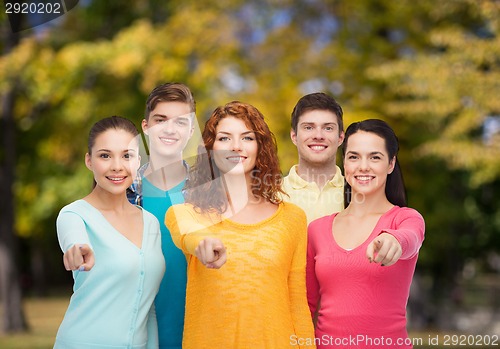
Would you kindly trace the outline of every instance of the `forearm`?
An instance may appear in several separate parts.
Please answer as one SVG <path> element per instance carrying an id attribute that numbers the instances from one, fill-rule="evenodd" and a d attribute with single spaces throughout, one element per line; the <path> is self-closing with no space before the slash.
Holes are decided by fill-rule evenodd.
<path id="1" fill-rule="evenodd" d="M 418 212 L 414 211 L 409 215 L 399 222 L 395 228 L 396 229 L 385 229 L 381 231 L 381 234 L 385 232 L 395 237 L 401 246 L 402 252 L 401 259 L 405 260 L 414 257 L 418 252 L 423 242 L 425 230 L 425 223 L 422 216 Z"/>

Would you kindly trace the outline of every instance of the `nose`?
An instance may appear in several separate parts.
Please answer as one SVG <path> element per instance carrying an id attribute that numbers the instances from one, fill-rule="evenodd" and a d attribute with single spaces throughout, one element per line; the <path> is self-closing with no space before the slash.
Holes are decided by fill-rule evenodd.
<path id="1" fill-rule="evenodd" d="M 168 119 L 170 120 L 166 120 L 163 124 L 164 124 L 163 131 L 168 134 L 172 134 L 175 133 L 175 129 L 174 120 L 172 119 Z"/>
<path id="2" fill-rule="evenodd" d="M 240 139 L 236 138 L 232 140 L 231 146 L 231 150 L 235 152 L 238 152 L 242 150 L 242 144 Z"/>
<path id="3" fill-rule="evenodd" d="M 313 132 L 315 133 L 313 135 L 314 139 L 324 139 L 323 131 L 322 127 L 316 127 Z"/>
<path id="4" fill-rule="evenodd" d="M 361 157 L 359 168 L 360 166 L 360 170 L 365 171 L 369 170 L 370 168 L 369 161 L 368 159 L 363 157 L 362 159 Z"/>
<path id="5" fill-rule="evenodd" d="M 124 167 L 122 161 L 122 159 L 118 157 L 113 157 L 111 164 L 111 170 L 117 172 L 121 171 Z"/>

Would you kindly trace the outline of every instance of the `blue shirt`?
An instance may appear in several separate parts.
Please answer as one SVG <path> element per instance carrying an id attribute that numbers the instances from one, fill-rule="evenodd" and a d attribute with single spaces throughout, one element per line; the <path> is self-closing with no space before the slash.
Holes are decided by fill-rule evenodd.
<path id="1" fill-rule="evenodd" d="M 157 315 L 160 349 L 181 348 L 184 323 L 186 288 L 187 278 L 187 263 L 185 255 L 173 243 L 170 232 L 165 225 L 165 215 L 168 208 L 173 205 L 183 203 L 184 199 L 182 190 L 185 184 L 184 181 L 167 191 L 161 190 L 148 181 L 146 177 L 142 177 L 142 199 L 143 207 L 157 218 L 160 222 L 162 249 L 166 265 L 166 271 L 160 286 L 159 291 L 155 300 L 155 306 L 157 311 Z"/>
<path id="2" fill-rule="evenodd" d="M 56 222 L 59 242 L 63 253 L 75 244 L 89 244 L 94 252 L 96 264 L 89 272 L 73 271 L 74 285 L 70 303 L 58 331 L 54 348 L 68 349 L 127 348 L 141 349 L 158 347 L 157 326 L 155 315 L 154 300 L 165 270 L 164 259 L 161 250 L 160 232 L 158 220 L 146 210 L 142 210 L 144 224 L 142 246 L 138 247 L 115 229 L 95 207 L 83 200 L 78 200 L 62 208 Z"/>
<path id="3" fill-rule="evenodd" d="M 130 187 L 129 188 L 128 187 L 126 192 L 127 198 L 129 202 L 135 205 L 141 206 L 143 205 L 142 198 L 142 178 L 144 177 L 144 173 L 147 168 L 148 168 L 149 164 L 150 163 L 146 163 L 140 167 L 134 180 Z"/>

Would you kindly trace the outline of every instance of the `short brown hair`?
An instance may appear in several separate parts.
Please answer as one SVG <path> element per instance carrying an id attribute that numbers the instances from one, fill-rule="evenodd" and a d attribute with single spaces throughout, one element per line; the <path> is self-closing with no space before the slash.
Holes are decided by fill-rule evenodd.
<path id="1" fill-rule="evenodd" d="M 181 83 L 174 83 L 166 83 L 158 86 L 153 89 L 148 97 L 146 102 L 145 119 L 148 120 L 150 114 L 155 108 L 158 103 L 162 102 L 166 102 L 173 101 L 180 102 L 188 104 L 192 113 L 196 113 L 196 103 L 191 91 L 187 86 Z"/>
<path id="2" fill-rule="evenodd" d="M 301 97 L 295 106 L 292 112 L 291 123 L 291 127 L 294 132 L 297 132 L 297 129 L 300 116 L 309 111 L 316 110 L 326 110 L 331 112 L 336 115 L 338 123 L 339 129 L 339 134 L 344 131 L 343 122 L 343 111 L 341 107 L 334 98 L 324 93 L 320 92 L 315 92 Z"/>

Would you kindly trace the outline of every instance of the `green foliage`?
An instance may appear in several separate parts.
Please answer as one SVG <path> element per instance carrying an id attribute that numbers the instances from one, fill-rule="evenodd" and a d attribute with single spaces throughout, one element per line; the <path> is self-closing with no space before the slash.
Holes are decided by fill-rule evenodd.
<path id="1" fill-rule="evenodd" d="M 484 143 L 482 136 L 482 130 L 486 117 L 500 115 L 500 99 L 493 97 L 500 92 L 500 30 L 498 18 L 500 14 L 499 2 L 483 1 L 479 2 L 455 1 L 477 6 L 469 13 L 479 21 L 478 27 L 465 27 L 454 25 L 448 28 L 430 29 L 429 39 L 434 51 L 425 51 L 408 58 L 374 67 L 369 72 L 370 77 L 387 82 L 386 88 L 394 96 L 385 108 L 387 114 L 425 125 L 434 136 L 418 149 L 419 156 L 435 156 L 443 160 L 453 169 L 471 171 L 470 184 L 474 189 L 483 184 L 491 182 L 500 177 L 500 147 L 498 142 Z"/>
<path id="2" fill-rule="evenodd" d="M 425 37 L 428 44 L 426 48 L 410 55 L 368 68 L 366 77 L 381 84 L 387 101 L 379 109 L 387 116 L 407 126 L 398 133 L 415 150 L 404 159 L 415 162 L 410 188 L 413 202 L 425 215 L 427 226 L 427 236 L 419 265 L 432 269 L 438 277 L 453 281 L 467 258 L 480 258 L 486 263 L 488 254 L 500 250 L 498 235 L 500 228 L 498 222 L 499 206 L 493 198 L 498 196 L 500 172 L 500 148 L 498 140 L 485 141 L 483 136 L 485 120 L 490 116 L 500 116 L 500 100 L 494 96 L 500 95 L 500 3 L 493 1 L 462 1 L 436 3 L 430 14 L 435 24 L 428 27 Z"/>

